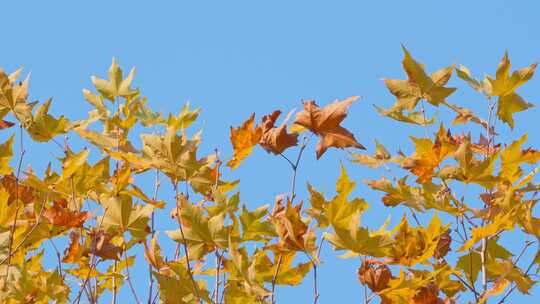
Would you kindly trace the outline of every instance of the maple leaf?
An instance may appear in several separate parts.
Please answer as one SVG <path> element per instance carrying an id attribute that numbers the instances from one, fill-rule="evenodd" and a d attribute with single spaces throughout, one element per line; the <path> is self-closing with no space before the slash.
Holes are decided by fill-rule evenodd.
<path id="1" fill-rule="evenodd" d="M 419 101 L 423 99 L 436 106 L 446 103 L 445 99 L 457 89 L 444 87 L 449 80 L 453 72 L 454 66 L 445 67 L 429 75 L 425 71 L 424 66 L 414 60 L 406 48 L 402 46 L 404 54 L 404 58 L 402 62 L 403 67 L 408 76 L 408 80 L 398 80 L 382 79 L 392 95 L 396 96 L 397 100 L 391 108 L 387 110 L 382 109 L 376 106 L 375 107 L 379 113 L 395 120 L 418 125 L 427 125 L 432 124 L 435 120 L 434 118 L 426 119 L 424 111 L 420 112 L 414 110 Z"/>
<path id="2" fill-rule="evenodd" d="M 178 242 L 186 242 L 189 250 L 189 255 L 195 258 L 201 258 L 207 253 L 215 250 L 215 248 L 226 248 L 228 244 L 228 227 L 224 226 L 224 222 L 225 214 L 223 213 L 210 217 L 206 216 L 202 207 L 191 204 L 184 198 L 181 198 L 179 208 L 181 221 L 183 226 L 182 230 L 179 229 L 166 232 L 169 237 Z"/>
<path id="3" fill-rule="evenodd" d="M 149 244 L 148 246 L 146 242 L 142 243 L 144 244 L 144 254 L 149 263 L 156 269 L 160 272 L 163 267 L 168 267 L 165 262 L 161 255 L 160 247 L 158 243 L 157 242 L 157 235 L 154 235 L 151 240 L 150 245 Z"/>
<path id="4" fill-rule="evenodd" d="M 284 207 L 283 202 L 284 196 L 278 196 L 270 217 L 275 226 L 279 238 L 279 242 L 277 245 L 267 246 L 267 248 L 275 248 L 279 251 L 303 251 L 307 253 L 312 253 L 316 251 L 316 237 L 313 230 L 309 228 L 308 222 L 301 217 L 302 201 L 295 206 L 292 205 L 292 201 L 287 198 L 287 203 Z"/>
<path id="5" fill-rule="evenodd" d="M 133 67 L 127 76 L 124 80 L 122 69 L 119 67 L 115 58 L 113 58 L 111 64 L 109 68 L 108 73 L 109 80 L 105 80 L 95 76 L 92 76 L 91 80 L 98 91 L 106 98 L 113 102 L 115 101 L 117 97 L 125 97 L 127 98 L 138 94 L 138 90 L 132 90 L 130 86 L 132 82 L 135 75 L 135 70 Z"/>
<path id="6" fill-rule="evenodd" d="M 526 163 L 533 164 L 540 160 L 540 152 L 535 150 L 531 149 L 522 150 L 521 147 L 528 137 L 528 135 L 526 134 L 519 139 L 513 142 L 508 146 L 501 152 L 501 166 L 499 176 L 504 179 L 512 183 L 516 180 L 522 175 L 522 171 L 520 167 L 521 163 Z"/>
<path id="7" fill-rule="evenodd" d="M 417 182 L 422 183 L 430 181 L 434 174 L 435 169 L 439 167 L 440 163 L 442 162 L 457 149 L 457 145 L 450 132 L 445 130 L 442 124 L 441 125 L 438 132 L 436 133 L 435 142 L 433 142 L 428 138 L 419 138 L 411 137 L 415 145 L 415 151 L 413 155 L 402 162 L 402 167 L 410 171 L 418 177 Z"/>
<path id="8" fill-rule="evenodd" d="M 346 118 L 349 106 L 357 100 L 358 96 L 353 96 L 341 101 L 337 100 L 321 109 L 314 101 L 307 101 L 303 103 L 304 110 L 296 115 L 295 124 L 302 126 L 308 129 L 321 138 L 317 144 L 316 151 L 317 160 L 321 157 L 329 147 L 341 148 L 352 147 L 362 149 L 366 147 L 357 142 L 353 134 L 339 124 Z"/>
<path id="9" fill-rule="evenodd" d="M 23 126 L 27 127 L 31 121 L 32 117 L 32 109 L 36 102 L 29 103 L 27 102 L 28 94 L 29 78 L 27 77 L 24 81 L 17 83 L 17 79 L 21 71 L 22 70 L 18 70 L 8 76 L 0 67 L 0 118 L 3 118 L 7 113 L 11 112 Z"/>
<path id="10" fill-rule="evenodd" d="M 425 208 L 425 200 L 421 193 L 421 189 L 407 185 L 407 175 L 397 181 L 395 188 L 391 181 L 384 177 L 379 180 L 365 180 L 364 182 L 373 189 L 387 193 L 383 196 L 382 201 L 385 206 L 391 206 L 393 207 L 403 203 L 407 206 L 422 212 Z"/>
<path id="11" fill-rule="evenodd" d="M 365 165 L 372 168 L 377 168 L 387 163 L 392 162 L 399 163 L 400 159 L 396 157 L 392 157 L 386 148 L 382 144 L 375 140 L 376 148 L 376 152 L 372 155 L 367 155 L 356 153 L 350 153 L 353 158 L 352 162 L 355 163 Z"/>
<path id="12" fill-rule="evenodd" d="M 264 205 L 250 212 L 244 205 L 242 208 L 242 212 L 239 217 L 242 228 L 242 239 L 246 241 L 252 240 L 255 241 L 262 241 L 266 242 L 276 236 L 276 232 L 274 227 L 270 221 L 263 218 L 268 214 L 268 205 Z"/>
<path id="13" fill-rule="evenodd" d="M 353 217 L 357 216 L 369 208 L 369 204 L 363 199 L 359 198 L 355 198 L 350 201 L 349 202 L 348 197 L 352 192 L 356 186 L 356 183 L 349 178 L 343 164 L 340 171 L 340 175 L 336 184 L 336 190 L 337 194 L 329 201 L 324 198 L 323 194 L 318 192 L 308 183 L 308 189 L 311 195 L 310 198 L 311 208 L 306 209 L 306 213 L 316 219 L 320 228 L 324 228 L 329 225 L 347 228 Z"/>
<path id="14" fill-rule="evenodd" d="M 402 219 L 401 223 L 395 228 L 393 237 L 395 241 L 392 246 L 389 256 L 390 262 L 408 266 L 414 266 L 415 264 L 422 263 L 426 261 L 436 254 L 436 252 L 439 247 L 439 238 L 443 235 L 443 231 L 447 230 L 447 227 L 443 227 L 438 216 L 434 215 L 428 227 L 427 228 L 419 227 L 410 227 L 405 216 Z"/>
<path id="15" fill-rule="evenodd" d="M 8 201 L 8 205 L 15 203 L 17 199 L 21 202 L 26 205 L 34 202 L 37 197 L 36 189 L 32 187 L 24 185 L 19 181 L 17 179 L 13 174 L 5 175 L 0 179 L 0 183 L 3 187 L 9 194 Z"/>
<path id="16" fill-rule="evenodd" d="M 233 169 L 237 168 L 240 163 L 248 156 L 250 155 L 252 151 L 254 146 L 258 144 L 262 136 L 262 127 L 258 126 L 254 127 L 254 122 L 255 114 L 253 113 L 248 120 L 247 120 L 239 127 L 235 128 L 231 127 L 230 130 L 230 140 L 232 144 L 234 152 L 233 158 L 227 162 L 227 166 Z"/>
<path id="17" fill-rule="evenodd" d="M 65 249 L 64 253 L 64 257 L 61 262 L 68 263 L 72 263 L 76 262 L 79 257 L 81 256 L 82 252 L 81 244 L 79 242 L 80 238 L 80 234 L 76 231 L 72 231 L 69 236 L 70 240 L 69 246 Z"/>
<path id="18" fill-rule="evenodd" d="M 204 182 L 207 184 L 214 184 L 216 179 L 209 176 L 210 170 L 209 166 L 214 162 L 215 156 L 209 156 L 197 159 L 197 149 L 200 142 L 200 133 L 195 134 L 190 140 L 185 135 L 179 136 L 174 128 L 168 127 L 166 133 L 162 136 L 147 134 L 140 135 L 143 141 L 143 145 L 142 152 L 145 159 L 141 160 L 133 154 L 130 158 L 136 165 L 144 169 L 145 163 L 150 162 L 153 166 L 163 172 L 174 182 L 189 180 L 193 186 L 198 182 Z M 202 187 L 195 187 L 196 191 Z"/>
<path id="19" fill-rule="evenodd" d="M 146 237 L 150 230 L 147 223 L 154 209 L 154 205 L 147 204 L 142 206 L 137 204 L 134 206 L 132 197 L 124 194 L 122 195 L 108 197 L 104 197 L 101 203 L 107 211 L 99 220 L 105 228 L 117 229 L 123 232 L 129 231 L 134 238 L 139 239 Z"/>
<path id="20" fill-rule="evenodd" d="M 262 127 L 262 135 L 259 144 L 269 153 L 280 154 L 286 149 L 293 146 L 296 146 L 298 142 L 298 134 L 294 133 L 287 133 L 287 122 L 292 114 L 292 111 L 288 114 L 279 127 L 275 127 L 275 123 L 277 119 L 280 115 L 282 111 L 276 110 L 272 114 L 263 116 L 261 125 Z"/>
<path id="21" fill-rule="evenodd" d="M 486 265 L 487 270 L 492 273 L 496 277 L 502 279 L 506 279 L 516 284 L 519 291 L 524 294 L 528 294 L 528 291 L 534 286 L 534 282 L 531 278 L 512 263 L 512 261 L 506 260 L 499 260 L 493 259 L 488 261 Z"/>
<path id="22" fill-rule="evenodd" d="M 255 260 L 255 269 L 257 274 L 261 276 L 263 281 L 268 282 L 273 282 L 275 275 L 275 285 L 299 285 L 310 270 L 312 264 L 311 262 L 303 263 L 299 263 L 295 267 L 293 264 L 297 253 L 293 251 L 276 253 L 273 257 L 273 262 L 269 257 L 267 252 L 263 250 L 259 250 L 254 254 Z"/>
<path id="23" fill-rule="evenodd" d="M 367 228 L 359 227 L 359 217 L 356 213 L 351 219 L 348 227 L 332 226 L 334 231 L 331 233 L 324 232 L 324 239 L 329 241 L 333 245 L 335 250 L 346 250 L 347 252 L 341 256 L 345 258 L 350 257 L 363 256 L 368 255 L 376 257 L 383 257 L 387 255 L 393 242 L 389 235 L 384 230 L 384 224 L 378 232 L 370 232 Z"/>
<path id="24" fill-rule="evenodd" d="M 426 286 L 424 286 L 419 289 L 413 298 L 414 303 L 417 304 L 442 304 L 442 300 L 440 300 L 438 296 L 439 292 L 439 287 L 438 289 L 437 285 L 432 282 L 431 282 Z"/>
<path id="25" fill-rule="evenodd" d="M 228 279 L 231 283 L 236 282 L 239 284 L 231 284 L 234 288 L 233 290 L 226 288 L 225 293 L 226 298 L 232 296 L 236 298 L 239 296 L 243 298 L 254 298 L 260 300 L 270 295 L 270 292 L 264 288 L 263 279 L 260 273 L 256 271 L 256 262 L 255 257 L 250 257 L 247 252 L 246 248 L 238 248 L 238 244 L 229 239 L 229 251 L 231 259 L 224 259 L 224 270 L 230 274 L 230 278 Z M 240 302 L 236 301 L 236 303 L 244 303 Z"/>
<path id="26" fill-rule="evenodd" d="M 434 253 L 434 257 L 439 259 L 444 257 L 450 251 L 450 247 L 452 240 L 452 238 L 450 234 L 450 229 L 447 229 L 445 232 L 440 235 L 437 239 L 437 246 Z"/>
<path id="27" fill-rule="evenodd" d="M 486 76 L 486 80 L 489 84 L 488 96 L 498 96 L 498 105 L 496 115 L 513 129 L 514 125 L 514 121 L 513 114 L 524 111 L 533 106 L 526 101 L 515 92 L 517 88 L 531 79 L 534 74 L 537 64 L 535 63 L 527 67 L 514 71 L 510 76 L 510 70 L 511 64 L 507 52 L 506 52 L 499 65 L 496 72 L 496 78 L 494 79 L 490 76 Z"/>
<path id="28" fill-rule="evenodd" d="M 461 66 L 455 68 L 457 76 L 463 80 L 471 87 L 475 90 L 482 93 L 486 94 L 489 90 L 489 85 L 486 81 L 482 82 L 474 78 L 468 68 L 462 65 L 459 65 Z"/>
<path id="29" fill-rule="evenodd" d="M 182 130 L 188 128 L 191 124 L 195 122 L 199 115 L 202 110 L 198 109 L 190 110 L 190 106 L 189 102 L 183 106 L 178 115 L 169 114 L 168 118 L 166 123 L 169 128 L 173 128 L 175 130 Z"/>
<path id="30" fill-rule="evenodd" d="M 479 300 L 478 302 L 481 303 L 486 303 L 489 298 L 500 294 L 503 293 L 510 283 L 510 281 L 506 279 L 502 278 L 497 278 L 490 289 L 487 290 Z"/>
<path id="31" fill-rule="evenodd" d="M 374 106 L 378 113 L 382 115 L 398 121 L 418 125 L 423 125 L 425 126 L 433 124 L 435 121 L 435 116 L 430 119 L 426 119 L 424 114 L 422 112 L 414 111 L 406 113 L 404 110 L 391 108 L 386 110 L 375 105 Z"/>
<path id="32" fill-rule="evenodd" d="M 465 274 L 468 281 L 472 284 L 476 282 L 479 273 L 481 269 L 481 263 L 482 265 L 480 254 L 477 252 L 481 252 L 481 248 L 482 247 L 478 246 L 468 254 L 459 257 L 455 268 L 461 270 Z M 503 247 L 497 244 L 497 237 L 494 237 L 487 240 L 487 251 L 486 251 L 488 259 L 510 259 L 513 255 Z"/>
<path id="33" fill-rule="evenodd" d="M 57 135 L 64 134 L 69 125 L 69 121 L 63 116 L 61 116 L 57 119 L 50 115 L 48 112 L 52 99 L 49 99 L 36 110 L 36 114 L 32 117 L 32 122 L 27 129 L 28 132 L 33 139 L 40 142 L 46 142 L 50 140 Z"/>
<path id="34" fill-rule="evenodd" d="M 9 165 L 9 163 L 13 155 L 13 146 L 14 136 L 16 135 L 11 135 L 8 140 L 0 145 L 0 174 L 2 174 L 6 175 L 12 173 L 12 169 Z"/>
<path id="35" fill-rule="evenodd" d="M 69 228 L 82 227 L 86 220 L 91 217 L 91 214 L 85 211 L 73 211 L 68 208 L 68 202 L 64 199 L 53 202 L 53 206 L 45 210 L 43 216 L 52 224 L 56 226 L 69 227 Z"/>
<path id="36" fill-rule="evenodd" d="M 491 223 L 484 225 L 486 226 L 476 227 L 472 229 L 472 234 L 469 240 L 462 245 L 458 250 L 458 252 L 462 252 L 472 247 L 476 243 L 485 238 L 495 235 L 501 231 L 513 229 L 515 225 L 514 219 L 516 218 L 516 213 L 519 209 L 514 208 L 505 213 L 497 214 L 493 219 Z"/>
<path id="37" fill-rule="evenodd" d="M 402 47 L 404 54 L 404 58 L 402 62 L 403 67 L 408 76 L 408 83 L 418 86 L 417 87 L 421 93 L 421 97 L 425 99 L 432 104 L 436 106 L 445 101 L 446 98 L 456 90 L 455 88 L 448 88 L 444 87 L 450 78 L 454 67 L 448 67 L 436 72 L 432 76 L 427 75 L 422 65 L 415 61 L 405 47 L 403 45 Z"/>
<path id="38" fill-rule="evenodd" d="M 415 303 L 414 299 L 420 289 L 427 286 L 431 283 L 433 278 L 438 273 L 433 272 L 425 276 L 408 276 L 402 268 L 398 277 L 390 280 L 388 284 L 388 288 L 379 291 L 378 294 L 381 298 L 383 304 L 398 303 L 402 304 L 409 303 Z"/>
<path id="39" fill-rule="evenodd" d="M 490 127 L 490 132 L 495 135 L 494 127 L 492 126 L 488 126 L 488 122 L 480 118 L 476 115 L 470 110 L 447 102 L 443 104 L 455 112 L 456 112 L 457 116 L 453 119 L 452 124 L 454 125 L 461 124 L 465 124 L 469 122 L 473 122 L 482 126 L 486 130 Z"/>
<path id="40" fill-rule="evenodd" d="M 170 262 L 168 265 L 168 271 L 156 272 L 152 272 L 158 281 L 160 298 L 162 303 L 194 304 L 195 303 L 212 303 L 206 288 L 206 281 L 202 280 L 195 281 L 196 286 L 192 283 L 190 275 L 185 265 L 177 262 Z"/>

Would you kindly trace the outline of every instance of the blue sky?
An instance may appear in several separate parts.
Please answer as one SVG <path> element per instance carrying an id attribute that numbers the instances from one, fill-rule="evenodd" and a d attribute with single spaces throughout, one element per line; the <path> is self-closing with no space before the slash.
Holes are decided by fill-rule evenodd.
<path id="1" fill-rule="evenodd" d="M 210 153 L 217 146 L 224 156 L 232 155 L 227 133 L 230 125 L 238 125 L 254 111 L 259 116 L 277 109 L 287 112 L 293 108 L 301 109 L 300 99 L 315 99 L 321 104 L 353 95 L 362 95 L 361 101 L 353 105 L 345 124 L 369 150 L 373 151 L 375 137 L 395 152 L 398 148 L 411 149 L 407 134 L 423 135 L 422 128 L 405 127 L 378 115 L 371 105 L 388 106 L 394 101 L 379 78 L 405 78 L 401 66 L 402 52 L 399 44 L 404 43 L 414 56 L 432 70 L 455 63 L 465 65 L 479 77 L 486 73 L 493 74 L 502 55 L 508 50 L 514 67 L 521 67 L 540 60 L 540 17 L 540 1 L 426 1 L 153 1 L 10 1 L 2 4 L 3 29 L 0 50 L 0 66 L 9 71 L 21 66 L 31 73 L 31 97 L 42 100 L 52 96 L 54 100 L 51 112 L 64 114 L 73 119 L 84 118 L 89 107 L 82 98 L 81 88 L 91 88 L 90 75 L 104 76 L 113 56 L 117 58 L 123 68 L 137 67 L 136 82 L 155 110 L 177 112 L 186 101 L 203 109 L 199 126 L 205 130 L 202 152 Z M 377 178 L 383 173 L 348 164 L 345 151 L 331 150 L 318 162 L 312 147 L 303 160 L 299 178 L 299 195 L 305 198 L 307 180 L 328 195 L 332 195 L 341 159 L 346 165 L 351 177 L 359 181 L 358 193 L 374 205 L 364 223 L 378 226 L 388 215 L 376 195 L 360 182 L 363 178 Z M 274 195 L 289 191 L 290 175 L 288 166 L 282 159 L 270 156 L 259 148 L 229 178 L 241 178 L 241 200 L 251 208 L 273 201 Z M 358 260 L 338 260 L 337 254 L 325 247 L 320 274 L 320 303 L 357 303 L 362 291 L 355 274 Z M 540 133 L 538 129 L 539 106 L 523 114 L 518 114 L 518 125 L 512 133 L 504 126 L 500 134 L 503 141 L 529 130 L 529 145 L 540 147 Z M 485 101 L 454 78 L 450 83 L 463 88 L 449 100 L 479 111 L 485 117 Z M 311 276 L 299 289 L 278 288 L 278 303 L 304 303 L 311 294 Z M 522 96 L 535 104 L 540 98 L 540 78 L 536 77 L 519 91 Z M 50 157 L 44 153 L 30 153 L 25 162 L 46 164 Z M 146 275 L 140 275 L 145 279 L 134 282 L 142 290 L 146 289 Z M 396 222 L 404 210 L 392 210 Z M 540 289 L 536 287 L 534 299 L 540 299 Z M 128 303 L 131 298 L 128 292 L 121 294 Z M 171 229 L 172 223 L 164 223 L 162 229 Z"/>

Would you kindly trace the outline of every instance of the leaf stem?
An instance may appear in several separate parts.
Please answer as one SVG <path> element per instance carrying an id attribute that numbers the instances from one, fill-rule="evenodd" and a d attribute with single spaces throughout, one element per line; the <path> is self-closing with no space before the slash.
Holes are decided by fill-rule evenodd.
<path id="1" fill-rule="evenodd" d="M 304 137 L 298 155 L 294 164 L 293 166 L 291 161 L 291 163 L 293 174 L 291 184 L 291 202 L 294 201 L 296 194 L 295 192 L 296 188 L 296 182 L 299 165 L 301 159 L 304 151 L 307 146 L 307 144 L 309 141 L 308 137 Z"/>

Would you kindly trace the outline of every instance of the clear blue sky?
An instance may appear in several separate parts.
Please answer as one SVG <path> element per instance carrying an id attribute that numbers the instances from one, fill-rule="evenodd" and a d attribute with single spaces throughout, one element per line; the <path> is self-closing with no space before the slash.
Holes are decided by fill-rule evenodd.
<path id="1" fill-rule="evenodd" d="M 477 76 L 493 72 L 506 49 L 516 68 L 540 60 L 540 1 L 305 1 L 7 1 L 1 4 L 3 29 L 0 50 L 0 66 L 9 71 L 21 66 L 31 72 L 31 97 L 41 100 L 53 96 L 52 113 L 65 113 L 72 118 L 84 118 L 89 107 L 82 98 L 81 88 L 91 88 L 90 75 L 104 75 L 114 55 L 125 69 L 137 66 L 136 83 L 155 109 L 175 112 L 188 100 L 196 107 L 203 107 L 202 122 L 197 126 L 205 128 L 202 152 L 210 153 L 217 146 L 226 157 L 232 153 L 228 139 L 229 126 L 238 124 L 253 112 L 262 115 L 276 109 L 301 109 L 300 99 L 315 99 L 321 104 L 352 95 L 361 95 L 363 100 L 353 105 L 345 125 L 356 134 L 357 139 L 372 151 L 375 137 L 395 151 L 399 148 L 410 149 L 407 133 L 422 135 L 422 129 L 406 128 L 376 114 L 371 105 L 389 106 L 394 100 L 380 81 L 380 77 L 403 78 L 401 43 L 405 44 L 414 56 L 431 70 L 454 63 L 467 65 Z M 274 195 L 289 191 L 289 174 L 286 162 L 257 149 L 255 153 L 228 177 L 243 179 L 240 187 L 242 202 L 251 207 L 273 202 Z M 320 303 L 358 303 L 362 292 L 355 275 L 358 260 L 340 260 L 327 246 L 323 252 L 324 263 L 320 269 Z M 348 164 L 344 151 L 330 151 L 317 163 L 311 148 L 303 161 L 299 179 L 300 196 L 305 197 L 305 183 L 308 177 L 311 183 L 332 196 L 340 159 L 345 162 L 351 176 L 357 180 L 378 177 L 383 173 Z M 529 130 L 530 145 L 540 147 L 540 132 L 538 128 L 539 106 L 518 117 L 519 121 L 513 135 Z M 311 297 L 311 276 L 298 289 L 278 288 L 278 303 L 306 303 Z M 362 195 L 374 206 L 364 222 L 373 226 L 383 222 L 387 214 L 376 196 L 360 183 L 357 194 Z M 454 102 L 485 112 L 482 99 L 460 84 L 463 90 L 451 98 Z M 522 96 L 535 104 L 540 99 L 540 76 L 519 90 Z M 26 157 L 27 162 L 46 164 L 50 157 L 43 152 Z M 133 275 L 143 278 L 135 282 L 142 294 L 146 288 L 146 275 Z M 394 210 L 394 219 L 398 220 L 403 210 Z M 162 229 L 172 229 L 173 223 L 163 223 Z M 122 293 L 126 304 L 131 300 L 129 293 Z M 540 289 L 536 287 L 534 299 L 540 300 Z M 269 185 L 261 189 L 260 182 Z M 503 139 L 511 133 L 504 131 Z"/>

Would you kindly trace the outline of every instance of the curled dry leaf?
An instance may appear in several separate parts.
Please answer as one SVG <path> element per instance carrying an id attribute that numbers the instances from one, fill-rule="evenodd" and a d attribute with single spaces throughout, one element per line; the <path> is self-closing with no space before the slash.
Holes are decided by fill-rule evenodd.
<path id="1" fill-rule="evenodd" d="M 437 246 L 434 253 L 434 257 L 438 259 L 444 257 L 449 252 L 452 239 L 450 233 L 450 229 L 447 229 L 444 233 L 440 235 L 438 239 Z"/>
<path id="2" fill-rule="evenodd" d="M 90 246 L 87 252 L 89 254 L 93 254 L 105 260 L 119 260 L 120 256 L 122 252 L 122 248 L 111 243 L 111 239 L 115 236 L 102 230 L 99 231 L 90 233 L 89 236 L 91 240 Z"/>
<path id="3" fill-rule="evenodd" d="M 439 289 L 436 284 L 432 283 L 429 283 L 428 285 L 420 288 L 417 292 L 413 299 L 415 304 L 440 304 L 444 303 L 444 301 L 438 297 L 439 291 Z"/>
<path id="4" fill-rule="evenodd" d="M 233 158 L 226 164 L 231 168 L 234 169 L 252 152 L 254 146 L 258 144 L 262 136 L 262 130 L 261 126 L 254 126 L 254 120 L 255 114 L 253 113 L 248 120 L 247 120 L 239 127 L 235 128 L 231 127 L 230 130 L 230 140 L 232 144 L 234 152 Z"/>
<path id="5" fill-rule="evenodd" d="M 146 242 L 142 243 L 144 244 L 144 254 L 149 263 L 158 271 L 167 266 L 160 253 L 160 247 L 158 243 L 157 245 L 157 237 L 155 234 L 151 241 L 149 246 Z"/>
<path id="6" fill-rule="evenodd" d="M 91 214 L 85 211 L 80 212 L 78 211 L 73 211 L 68 208 L 66 199 L 62 199 L 54 202 L 52 207 L 46 209 L 43 215 L 50 223 L 56 226 L 68 227 L 72 228 L 77 227 L 82 227 L 86 219 L 90 218 Z"/>
<path id="7" fill-rule="evenodd" d="M 3 120 L 0 119 L 0 130 L 9 128 L 13 126 L 14 124 L 14 123 L 9 121 Z"/>
<path id="8" fill-rule="evenodd" d="M 389 282 L 392 278 L 392 274 L 388 266 L 382 262 L 376 260 L 370 259 L 365 259 L 362 263 L 358 270 L 358 275 L 359 281 L 363 284 L 367 285 L 373 292 L 378 292 L 385 289 L 389 286 Z"/>
<path id="9" fill-rule="evenodd" d="M 449 130 L 447 132 L 442 125 L 436 135 L 435 141 L 433 142 L 428 138 L 418 138 L 412 137 L 416 149 L 413 155 L 405 159 L 402 164 L 402 168 L 408 170 L 418 177 L 417 182 L 424 183 L 430 181 L 433 176 L 435 171 L 444 160 L 455 151 L 458 147 L 456 142 Z"/>
<path id="10" fill-rule="evenodd" d="M 346 118 L 349 106 L 357 100 L 359 96 L 353 96 L 341 101 L 337 100 L 321 109 L 314 101 L 307 101 L 303 103 L 304 110 L 296 115 L 296 119 L 293 123 L 304 127 L 320 137 L 316 150 L 317 160 L 326 152 L 329 147 L 341 148 L 352 147 L 362 149 L 366 147 L 357 142 L 353 134 L 339 124 Z"/>
<path id="11" fill-rule="evenodd" d="M 62 262 L 67 263 L 71 263 L 76 262 L 81 253 L 81 246 L 79 242 L 80 238 L 80 234 L 74 231 L 70 233 L 70 242 L 69 247 L 66 248 L 64 252 L 64 257 L 62 261 Z"/>
<path id="12" fill-rule="evenodd" d="M 259 143 L 268 153 L 280 154 L 286 149 L 293 146 L 296 146 L 298 142 L 298 134 L 294 133 L 287 133 L 287 122 L 292 114 L 292 111 L 288 114 L 279 127 L 275 127 L 275 123 L 277 119 L 280 115 L 282 111 L 276 110 L 272 114 L 263 116 L 262 121 L 262 136 Z"/>
<path id="13" fill-rule="evenodd" d="M 269 246 L 268 248 L 276 249 L 279 251 L 296 251 L 313 252 L 315 249 L 315 236 L 312 230 L 310 230 L 308 224 L 301 216 L 302 206 L 302 201 L 295 206 L 292 205 L 292 201 L 287 198 L 287 204 L 285 207 L 282 203 L 284 198 L 283 196 L 278 196 L 270 217 L 275 226 L 279 239 L 277 246 Z"/>

